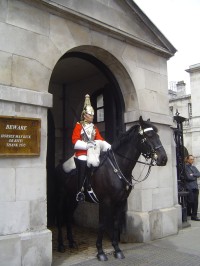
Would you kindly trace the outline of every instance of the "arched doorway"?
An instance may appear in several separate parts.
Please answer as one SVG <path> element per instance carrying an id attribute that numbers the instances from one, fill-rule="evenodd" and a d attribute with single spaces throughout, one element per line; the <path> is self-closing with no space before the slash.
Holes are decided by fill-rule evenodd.
<path id="1" fill-rule="evenodd" d="M 55 167 L 59 162 L 71 157 L 74 151 L 71 142 L 72 131 L 76 122 L 80 119 L 80 115 L 82 111 L 85 94 L 90 94 L 92 104 L 95 110 L 95 121 L 102 134 L 107 141 L 112 143 L 117 136 L 124 130 L 124 122 L 123 118 L 124 114 L 124 103 L 120 88 L 116 79 L 112 72 L 106 67 L 107 66 L 95 57 L 86 53 L 80 52 L 68 52 L 58 61 L 53 71 L 49 86 L 49 92 L 53 94 L 53 107 L 48 116 L 48 145 L 55 145 L 50 150 L 48 147 L 47 156 L 47 165 L 48 209 L 48 224 L 51 224 L 54 219 L 54 198 L 54 182 L 52 182 L 52 172 L 49 167 L 49 162 L 55 162 Z M 56 151 L 53 154 L 52 150 Z"/>

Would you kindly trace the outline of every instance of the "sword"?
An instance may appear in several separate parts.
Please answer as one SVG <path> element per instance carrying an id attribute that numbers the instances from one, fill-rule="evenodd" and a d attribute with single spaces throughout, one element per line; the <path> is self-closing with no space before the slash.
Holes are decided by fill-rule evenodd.
<path id="1" fill-rule="evenodd" d="M 82 124 L 81 124 L 84 134 L 88 143 L 90 140 Z M 70 106 L 72 111 L 73 112 L 75 117 L 77 120 L 78 122 L 79 119 L 74 109 Z"/>

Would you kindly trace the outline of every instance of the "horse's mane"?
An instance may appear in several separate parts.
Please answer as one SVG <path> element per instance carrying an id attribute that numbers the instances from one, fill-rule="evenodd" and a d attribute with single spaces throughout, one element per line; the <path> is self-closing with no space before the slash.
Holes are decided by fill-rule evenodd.
<path id="1" fill-rule="evenodd" d="M 132 138 L 134 134 L 138 133 L 138 128 L 141 126 L 137 124 L 137 125 L 132 126 L 128 131 L 124 132 L 116 139 L 112 145 L 112 149 L 114 150 L 116 149 L 122 144 L 128 141 Z M 147 128 L 152 127 L 155 132 L 157 133 L 158 131 L 157 127 L 153 125 L 150 121 L 151 120 L 146 120 L 148 121 L 143 121 L 143 125 L 142 126 L 143 128 Z"/>
<path id="2" fill-rule="evenodd" d="M 131 127 L 128 131 L 121 133 L 121 135 L 116 139 L 112 145 L 112 149 L 114 150 L 116 149 L 122 144 L 130 140 L 133 136 L 134 135 L 137 133 L 138 133 L 138 131 L 139 125 L 135 125 Z"/>

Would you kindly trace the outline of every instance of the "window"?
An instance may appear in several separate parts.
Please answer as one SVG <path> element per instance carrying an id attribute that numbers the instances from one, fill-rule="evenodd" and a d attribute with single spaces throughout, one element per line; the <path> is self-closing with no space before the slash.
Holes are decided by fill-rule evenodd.
<path id="1" fill-rule="evenodd" d="M 103 94 L 99 94 L 101 95 L 97 96 L 97 111 L 96 109 L 97 117 L 97 123 L 100 122 L 104 122 L 104 105 Z"/>

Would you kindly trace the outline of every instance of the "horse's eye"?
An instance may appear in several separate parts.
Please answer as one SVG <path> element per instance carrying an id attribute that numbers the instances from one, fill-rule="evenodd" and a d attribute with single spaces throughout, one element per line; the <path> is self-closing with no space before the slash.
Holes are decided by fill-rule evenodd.
<path id="1" fill-rule="evenodd" d="M 152 137 L 153 135 L 153 131 L 149 131 L 147 132 L 146 133 L 147 138 L 148 137 Z"/>

